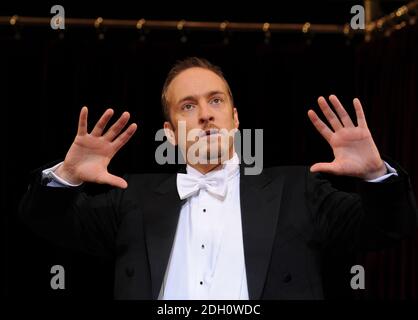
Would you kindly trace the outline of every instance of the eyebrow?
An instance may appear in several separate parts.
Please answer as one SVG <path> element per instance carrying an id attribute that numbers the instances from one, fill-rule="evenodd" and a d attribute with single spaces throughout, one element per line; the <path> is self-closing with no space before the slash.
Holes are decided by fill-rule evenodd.
<path id="1" fill-rule="evenodd" d="M 180 99 L 177 103 L 177 105 L 185 101 L 190 100 L 198 100 L 198 97 L 200 96 L 194 95 L 190 95 Z M 218 95 L 221 94 L 225 96 L 227 95 L 224 92 L 216 90 L 208 92 L 202 96 L 209 97 L 214 95 Z"/>

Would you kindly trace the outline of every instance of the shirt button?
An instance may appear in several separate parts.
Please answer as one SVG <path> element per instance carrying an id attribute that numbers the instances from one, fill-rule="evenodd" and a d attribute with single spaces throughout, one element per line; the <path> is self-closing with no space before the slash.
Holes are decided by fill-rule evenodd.
<path id="1" fill-rule="evenodd" d="M 200 281 L 200 285 L 203 285 L 203 281 Z"/>
<path id="2" fill-rule="evenodd" d="M 206 209 L 203 209 L 203 212 L 206 212 Z"/>
<path id="3" fill-rule="evenodd" d="M 202 244 L 201 247 L 203 250 L 205 248 L 204 244 Z"/>
<path id="4" fill-rule="evenodd" d="M 282 279 L 284 283 L 289 283 L 292 279 L 292 275 L 289 273 L 285 273 L 284 272 L 283 277 Z"/>

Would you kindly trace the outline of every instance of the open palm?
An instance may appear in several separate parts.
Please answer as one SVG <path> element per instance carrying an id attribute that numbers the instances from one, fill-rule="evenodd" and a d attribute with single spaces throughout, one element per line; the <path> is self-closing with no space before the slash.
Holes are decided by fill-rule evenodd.
<path id="1" fill-rule="evenodd" d="M 329 99 L 337 112 L 338 116 L 334 113 L 323 96 L 318 99 L 318 103 L 323 113 L 331 126 L 332 130 L 321 120 L 313 110 L 308 110 L 308 115 L 314 126 L 330 145 L 333 151 L 335 159 L 329 163 L 316 163 L 311 168 L 311 172 L 325 172 L 340 175 L 353 176 L 368 180 L 376 178 L 384 175 L 386 171 L 386 167 L 375 144 L 368 128 L 361 103 L 356 97 L 353 101 L 357 119 L 357 126 L 355 126 L 348 114 L 338 99 L 335 95 L 331 95 Z"/>
<path id="2" fill-rule="evenodd" d="M 87 119 L 88 111 L 87 107 L 83 107 L 80 113 L 78 131 L 73 143 L 68 151 L 63 164 L 57 169 L 56 174 L 68 181 L 76 184 L 83 182 L 91 182 L 103 184 L 107 184 L 122 188 L 126 188 L 127 184 L 125 180 L 108 172 L 107 168 L 114 155 L 119 151 L 121 147 L 127 143 L 137 129 L 137 125 L 133 123 L 123 132 L 121 132 L 128 122 L 130 116 L 128 112 L 124 112 L 118 120 L 104 133 L 105 128 L 113 114 L 113 109 L 106 110 L 91 132 L 87 133 Z"/>

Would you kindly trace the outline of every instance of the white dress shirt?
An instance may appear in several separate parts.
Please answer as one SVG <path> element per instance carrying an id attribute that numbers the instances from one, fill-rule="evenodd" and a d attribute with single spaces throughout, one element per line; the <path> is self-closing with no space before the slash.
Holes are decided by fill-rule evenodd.
<path id="1" fill-rule="evenodd" d="M 222 196 L 212 193 L 208 189 L 202 188 L 189 197 L 181 209 L 174 242 L 159 299 L 200 299 L 204 300 L 219 299 L 248 300 L 248 293 L 243 244 L 242 232 L 239 184 L 240 180 L 239 161 L 237 154 L 224 163 L 220 169 L 204 174 L 187 165 L 187 174 L 197 178 L 204 178 L 209 179 L 223 174 L 226 181 L 226 194 Z M 181 192 L 181 186 L 178 182 L 179 195 Z"/>

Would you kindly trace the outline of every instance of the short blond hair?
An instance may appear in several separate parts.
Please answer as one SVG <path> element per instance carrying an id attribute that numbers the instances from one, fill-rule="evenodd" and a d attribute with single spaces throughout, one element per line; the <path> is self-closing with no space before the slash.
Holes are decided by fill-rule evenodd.
<path id="1" fill-rule="evenodd" d="M 165 81 L 162 91 L 161 99 L 162 109 L 165 120 L 170 121 L 169 107 L 169 103 L 167 97 L 167 91 L 169 86 L 175 77 L 177 76 L 182 72 L 188 69 L 197 67 L 209 70 L 213 72 L 221 78 L 224 82 L 226 86 L 231 103 L 233 106 L 233 98 L 231 90 L 227 81 L 226 80 L 220 67 L 214 65 L 207 60 L 203 58 L 195 57 L 189 57 L 185 59 L 177 61 L 171 69 L 168 74 Z"/>

